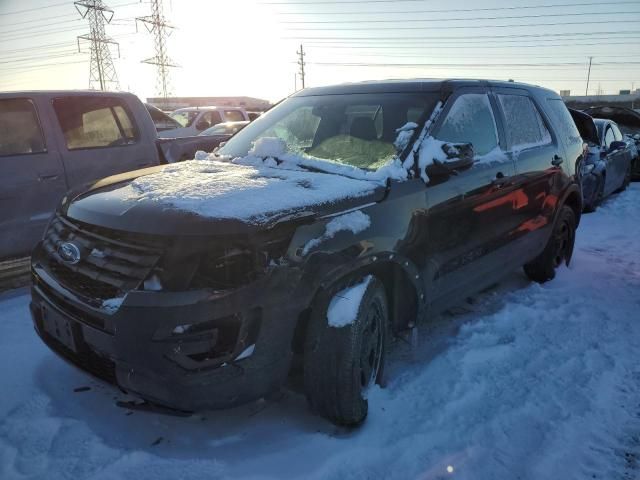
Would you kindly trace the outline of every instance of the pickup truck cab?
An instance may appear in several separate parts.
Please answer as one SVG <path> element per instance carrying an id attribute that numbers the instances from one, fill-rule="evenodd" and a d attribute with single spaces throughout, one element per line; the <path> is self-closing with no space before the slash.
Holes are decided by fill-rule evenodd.
<path id="1" fill-rule="evenodd" d="M 0 159 L 3 168 L 0 188 L 0 259 L 12 258 L 28 254 L 41 236 L 54 209 L 68 190 L 114 174 L 149 167 L 183 158 L 186 150 L 210 150 L 211 141 L 204 137 L 165 140 L 159 141 L 156 128 L 145 105 L 133 94 L 89 91 L 29 91 L 23 92 L 0 93 Z"/>
<path id="2" fill-rule="evenodd" d="M 224 107 L 208 106 L 204 107 L 193 107 L 178 109 L 169 115 L 183 127 L 160 132 L 160 136 L 166 138 L 172 138 L 198 135 L 205 130 L 220 123 L 226 122 L 247 121 L 251 119 L 243 108 L 235 107 Z"/>

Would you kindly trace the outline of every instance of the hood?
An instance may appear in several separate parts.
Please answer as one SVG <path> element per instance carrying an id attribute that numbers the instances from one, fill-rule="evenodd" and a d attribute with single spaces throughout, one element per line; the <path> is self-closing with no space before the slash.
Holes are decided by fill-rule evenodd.
<path id="1" fill-rule="evenodd" d="M 108 228 L 139 233 L 162 235 L 220 235 L 249 234 L 275 225 L 284 221 L 309 220 L 314 217 L 337 212 L 380 200 L 385 196 L 386 187 L 381 182 L 350 178 L 335 174 L 306 170 L 299 168 L 289 169 L 265 166 L 240 165 L 225 161 L 199 160 L 131 172 L 107 178 L 91 186 L 89 190 L 76 196 L 63 205 L 63 213 L 75 220 Z"/>
<path id="2" fill-rule="evenodd" d="M 618 125 L 623 126 L 640 131 L 640 113 L 628 108 L 607 106 L 599 106 L 595 107 L 591 107 L 583 111 L 595 118 L 607 119 L 616 122 Z"/>
<path id="3" fill-rule="evenodd" d="M 583 140 L 596 145 L 600 145 L 600 141 L 595 123 L 592 116 L 583 112 L 569 108 L 569 111 L 576 125 Z"/>

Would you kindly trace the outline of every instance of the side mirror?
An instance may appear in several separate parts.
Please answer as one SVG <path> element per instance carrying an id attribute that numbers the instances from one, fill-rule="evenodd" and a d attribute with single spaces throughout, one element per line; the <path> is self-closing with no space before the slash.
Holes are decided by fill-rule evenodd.
<path id="1" fill-rule="evenodd" d="M 197 122 L 195 127 L 196 127 L 197 130 L 202 131 L 210 127 L 209 122 L 208 122 L 205 120 L 201 120 Z"/>
<path id="2" fill-rule="evenodd" d="M 434 159 L 434 162 L 426 167 L 426 172 L 429 177 L 448 177 L 457 174 L 458 171 L 466 170 L 472 166 L 474 162 L 475 152 L 471 143 L 445 143 L 441 147 L 447 158 L 444 162 Z"/>
<path id="3" fill-rule="evenodd" d="M 623 141 L 613 141 L 610 145 L 609 152 L 613 152 L 617 150 L 625 149 L 628 145 Z"/>

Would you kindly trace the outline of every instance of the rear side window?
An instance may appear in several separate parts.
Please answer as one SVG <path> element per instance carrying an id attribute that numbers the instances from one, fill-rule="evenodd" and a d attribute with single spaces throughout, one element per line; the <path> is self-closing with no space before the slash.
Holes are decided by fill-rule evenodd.
<path id="1" fill-rule="evenodd" d="M 507 138 L 511 149 L 520 149 L 549 144 L 552 140 L 551 136 L 541 117 L 535 105 L 529 97 L 519 95 L 497 94 L 498 99 L 505 116 Z"/>
<path id="2" fill-rule="evenodd" d="M 497 130 L 490 102 L 486 94 L 463 94 L 456 99 L 438 132 L 437 139 L 452 143 L 472 143 L 475 153 L 479 155 L 485 155 L 498 146 Z"/>
<path id="3" fill-rule="evenodd" d="M 139 133 L 135 125 L 126 105 L 121 99 L 105 97 L 67 97 L 54 99 L 53 105 L 64 135 L 67 147 L 69 150 L 127 145 L 134 143 L 139 139 Z"/>
<path id="4" fill-rule="evenodd" d="M 7 99 L 5 100 L 0 100 L 0 156 L 19 155 L 37 153 L 41 153 L 46 151 L 44 140 L 34 105 L 30 99 Z"/>
<path id="5" fill-rule="evenodd" d="M 223 113 L 225 114 L 226 121 L 241 121 L 245 120 L 244 116 L 241 111 L 235 110 L 227 110 Z"/>
<path id="6" fill-rule="evenodd" d="M 570 144 L 582 144 L 582 139 L 578 129 L 570 113 L 562 100 L 558 98 L 559 99 L 547 99 L 548 112 L 552 118 L 553 122 L 558 130 L 557 132 L 559 137 L 561 137 Z"/>

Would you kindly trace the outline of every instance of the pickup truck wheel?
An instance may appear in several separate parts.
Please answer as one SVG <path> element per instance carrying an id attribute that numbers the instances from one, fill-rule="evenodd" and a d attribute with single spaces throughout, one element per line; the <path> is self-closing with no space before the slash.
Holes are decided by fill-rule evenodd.
<path id="1" fill-rule="evenodd" d="M 526 274 L 531 280 L 542 283 L 553 279 L 557 268 L 563 263 L 569 264 L 573 251 L 575 239 L 576 221 L 574 212 L 569 206 L 563 205 L 554 226 L 552 234 L 543 252 L 531 262 L 524 266 L 524 270 Z"/>
<path id="2" fill-rule="evenodd" d="M 388 310 L 384 287 L 375 277 L 368 277 L 362 280 L 367 283 L 353 322 L 341 327 L 330 326 L 328 318 L 328 312 L 332 299 L 344 292 L 340 287 L 331 290 L 329 294 L 318 300 L 312 312 L 305 342 L 304 367 L 304 380 L 306 396 L 312 408 L 320 415 L 337 425 L 344 426 L 357 426 L 363 422 L 368 412 L 367 392 L 381 377 L 387 338 L 388 320 Z"/>

